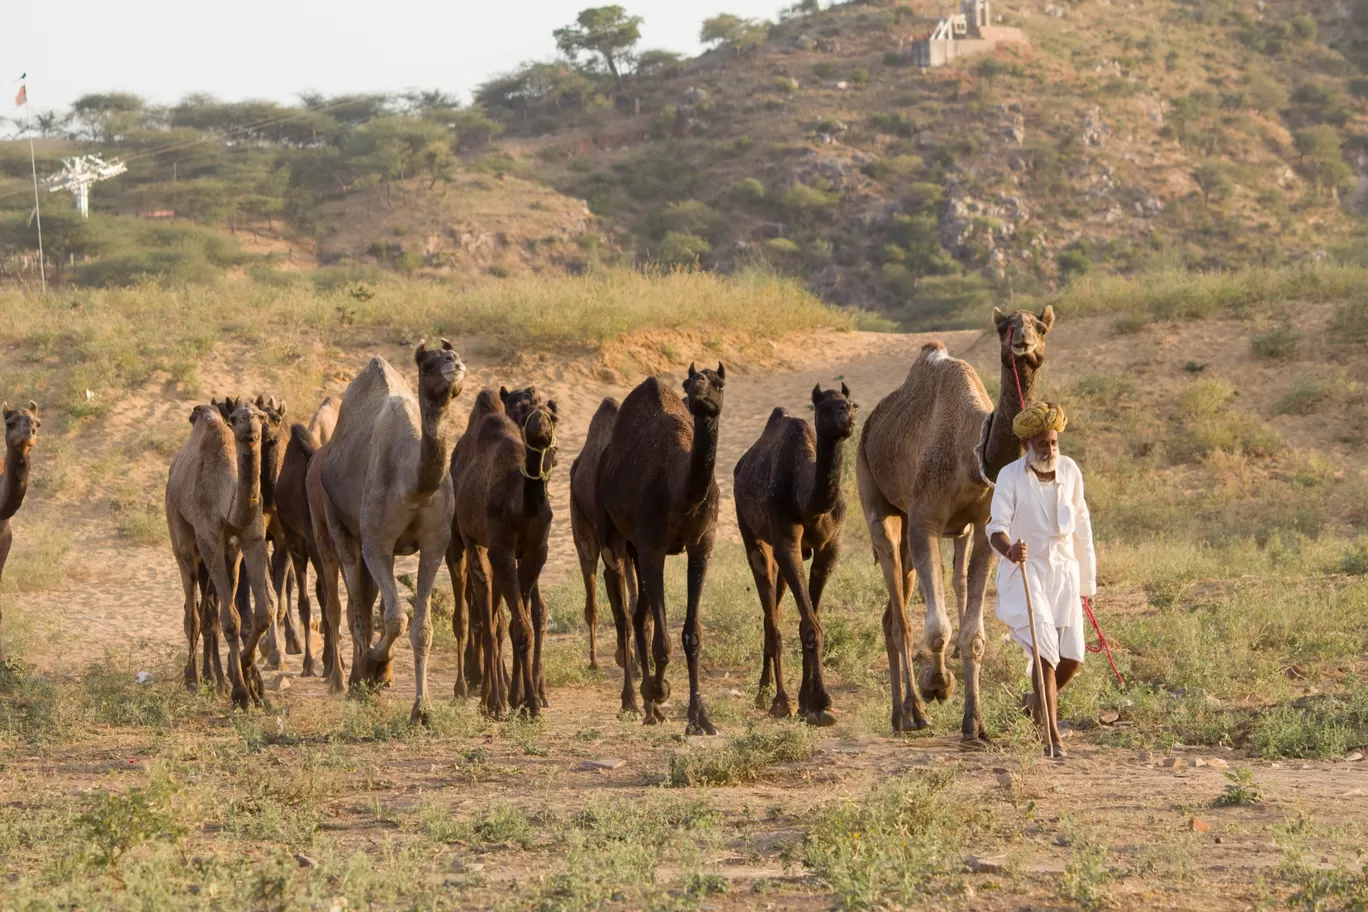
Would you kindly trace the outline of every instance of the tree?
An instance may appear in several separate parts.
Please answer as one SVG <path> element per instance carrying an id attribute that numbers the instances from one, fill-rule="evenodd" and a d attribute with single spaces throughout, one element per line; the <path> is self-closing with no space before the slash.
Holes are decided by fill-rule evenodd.
<path id="1" fill-rule="evenodd" d="M 573 66 L 560 61 L 527 63 L 513 71 L 500 75 L 477 87 L 474 93 L 474 101 L 499 117 L 515 114 L 526 116 L 529 110 L 551 103 L 559 113 L 565 106 L 579 103 L 592 89 L 592 83 Z"/>
<path id="2" fill-rule="evenodd" d="M 122 135 L 140 124 L 146 107 L 143 99 L 138 96 L 126 93 L 110 93 L 106 94 L 88 94 L 77 99 L 72 106 L 72 118 L 83 127 L 85 136 L 93 141 L 107 143 L 117 141 Z"/>
<path id="3" fill-rule="evenodd" d="M 606 68 L 620 88 L 622 82 L 621 70 L 631 62 L 633 49 L 640 39 L 640 26 L 643 20 L 638 16 L 627 16 L 623 7 L 616 5 L 583 9 L 577 17 L 576 24 L 552 31 L 559 49 L 572 60 L 576 60 L 581 52 L 600 55 Z"/>
<path id="4" fill-rule="evenodd" d="M 1203 196 L 1204 204 L 1209 205 L 1213 196 L 1219 200 L 1225 197 L 1229 192 L 1232 186 L 1227 167 L 1222 161 L 1210 159 L 1198 165 L 1191 174 Z"/>
<path id="5" fill-rule="evenodd" d="M 1321 124 L 1297 131 L 1294 137 L 1295 145 L 1307 175 L 1318 189 L 1328 187 L 1335 189 L 1353 173 L 1343 159 L 1340 134 L 1336 128 L 1328 124 Z"/>
<path id="6" fill-rule="evenodd" d="M 700 41 L 720 47 L 724 46 L 732 48 L 738 57 L 751 52 L 762 45 L 769 36 L 770 23 L 752 19 L 746 19 L 730 14 L 723 13 L 704 21 L 700 34 Z"/>
<path id="7" fill-rule="evenodd" d="M 652 77 L 665 75 L 680 63 L 683 59 L 682 55 L 671 51 L 654 49 L 642 52 L 637 58 L 635 71 L 638 76 Z"/>
<path id="8" fill-rule="evenodd" d="M 1289 99 L 1289 94 L 1284 86 L 1266 74 L 1259 73 L 1250 76 L 1247 82 L 1245 94 L 1252 108 L 1261 112 L 1277 111 L 1287 106 Z"/>

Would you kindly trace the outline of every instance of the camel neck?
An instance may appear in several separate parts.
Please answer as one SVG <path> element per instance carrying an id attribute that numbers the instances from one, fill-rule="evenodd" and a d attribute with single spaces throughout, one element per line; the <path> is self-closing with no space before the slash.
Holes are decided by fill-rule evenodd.
<path id="1" fill-rule="evenodd" d="M 701 503 L 707 496 L 713 483 L 718 439 L 718 418 L 694 414 L 694 431 L 689 463 L 689 472 L 685 495 L 685 502 L 690 505 Z"/>
<path id="2" fill-rule="evenodd" d="M 8 520 L 19 510 L 27 490 L 30 471 L 29 446 L 7 448 L 6 461 L 0 481 L 0 520 Z"/>
<path id="3" fill-rule="evenodd" d="M 269 512 L 275 510 L 275 499 L 276 489 L 284 448 L 281 442 L 277 441 L 268 448 L 263 444 L 261 457 L 260 484 L 260 493 L 263 509 Z"/>
<path id="4" fill-rule="evenodd" d="M 229 517 L 230 524 L 237 528 L 247 527 L 261 512 L 261 445 L 248 445 L 240 442 L 236 444 L 238 473 L 232 508 Z"/>
<path id="5" fill-rule="evenodd" d="M 812 517 L 831 512 L 840 498 L 845 438 L 826 438 L 818 436 L 816 446 L 816 455 L 805 501 L 807 516 Z"/>
<path id="6" fill-rule="evenodd" d="M 985 451 L 985 462 L 989 479 L 994 481 L 1002 468 L 1020 458 L 1024 450 L 1021 442 L 1012 429 L 1012 423 L 1022 408 L 1022 400 L 1029 404 L 1036 400 L 1036 370 L 1026 364 L 1018 364 L 1016 373 L 1009 361 L 1002 366 L 999 394 Z M 1020 396 L 1018 392 L 1017 380 L 1018 375 L 1020 379 Z"/>
<path id="7" fill-rule="evenodd" d="M 415 487 L 419 495 L 431 495 L 437 491 L 448 476 L 453 445 L 444 420 L 446 409 L 424 401 L 420 403 L 421 423 L 421 442 L 418 475 Z"/>
<path id="8" fill-rule="evenodd" d="M 537 515 L 548 501 L 548 494 L 550 462 L 551 454 L 546 450 L 526 446 L 522 473 L 524 481 L 523 488 L 524 514 L 529 517 Z"/>

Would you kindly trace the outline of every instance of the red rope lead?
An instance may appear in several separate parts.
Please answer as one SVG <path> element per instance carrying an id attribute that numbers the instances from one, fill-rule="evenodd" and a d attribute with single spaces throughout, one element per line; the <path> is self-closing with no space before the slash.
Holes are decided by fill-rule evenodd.
<path id="1" fill-rule="evenodd" d="M 1095 654 L 1105 652 L 1112 670 L 1119 683 L 1124 686 L 1126 681 L 1119 671 L 1113 658 L 1108 641 L 1102 631 L 1097 621 L 1088 598 L 1084 597 L 1082 601 L 1085 612 L 1089 621 L 1098 635 L 1099 643 L 1098 647 L 1084 646 L 1087 652 Z M 1012 343 L 1015 327 L 1009 325 L 1008 345 L 1013 373 L 1021 409 L 1026 409 L 1024 394 L 1015 360 Z"/>

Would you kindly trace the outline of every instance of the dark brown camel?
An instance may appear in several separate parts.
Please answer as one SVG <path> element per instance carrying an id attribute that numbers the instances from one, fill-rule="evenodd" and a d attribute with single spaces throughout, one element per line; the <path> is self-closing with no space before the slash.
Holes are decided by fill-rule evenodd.
<path id="1" fill-rule="evenodd" d="M 27 490 L 31 467 L 31 453 L 41 424 L 36 403 L 30 401 L 28 408 L 9 409 L 7 401 L 0 410 L 3 415 L 5 438 L 5 459 L 0 468 L 0 508 L 0 574 L 1 578 L 13 541 L 11 520 L 22 504 Z M 0 668 L 6 664 L 7 658 L 3 642 L 3 631 L 0 629 Z"/>
<path id="2" fill-rule="evenodd" d="M 544 701 L 544 675 L 540 662 L 546 610 L 537 583 L 546 558 L 552 516 L 547 487 L 555 459 L 556 403 L 542 401 L 532 388 L 501 396 L 507 414 L 487 413 L 465 433 L 470 442 L 463 453 L 456 483 L 456 524 L 465 546 L 465 565 L 474 595 L 474 615 L 479 618 L 483 688 L 482 706 L 489 715 L 501 718 L 513 704 L 535 717 Z M 501 600 L 509 606 L 511 617 L 512 675 L 509 681 L 503 675 Z"/>
<path id="3" fill-rule="evenodd" d="M 275 508 L 285 546 L 278 554 L 284 554 L 291 561 L 298 601 L 299 618 L 304 634 L 304 654 L 301 676 L 308 677 L 317 673 L 312 640 L 312 609 L 307 584 L 307 569 L 312 563 L 315 573 L 316 596 L 321 611 L 326 605 L 321 578 L 321 561 L 314 538 L 306 488 L 308 465 L 315 451 L 330 438 L 336 422 L 337 408 L 330 396 L 321 405 L 308 426 L 298 422 L 292 426 L 275 487 Z M 324 642 L 323 675 L 338 655 L 337 644 Z"/>
<path id="4" fill-rule="evenodd" d="M 584 618 L 589 634 L 589 668 L 597 670 L 597 628 L 598 618 L 597 575 L 602 549 L 596 528 L 597 504 L 596 488 L 599 464 L 604 450 L 609 444 L 620 408 L 617 399 L 609 397 L 604 399 L 591 420 L 583 449 L 573 462 L 570 471 L 570 513 L 572 533 L 580 564 L 585 592 Z M 619 617 L 615 611 L 616 647 L 615 659 L 620 668 L 631 657 L 630 634 L 625 615 Z M 624 567 L 628 597 L 627 616 L 635 611 L 638 597 L 637 582 L 633 568 L 629 561 Z M 617 572 L 606 567 L 608 574 Z"/>
<path id="5" fill-rule="evenodd" d="M 764 614 L 764 662 L 756 705 L 763 709 L 764 693 L 773 679 L 776 694 L 768 712 L 775 717 L 791 717 L 793 710 L 783 682 L 780 613 L 785 586 L 792 590 L 800 615 L 803 673 L 799 696 L 799 713 L 807 723 L 826 727 L 836 722 L 821 671 L 824 633 L 819 613 L 822 593 L 840 554 L 846 506 L 841 486 L 844 448 L 855 427 L 857 408 L 843 382 L 840 391 L 822 391 L 819 385 L 812 392 L 816 430 L 805 419 L 789 416 L 783 408 L 774 409 L 760 437 L 737 463 L 734 473 L 735 500 L 739 527 Z M 810 579 L 805 585 L 802 564 L 812 557 Z"/>
<path id="6" fill-rule="evenodd" d="M 665 676 L 670 657 L 664 593 L 664 566 L 667 555 L 688 552 L 687 608 L 682 637 L 689 673 L 690 693 L 687 733 L 716 734 L 699 692 L 698 665 L 701 642 L 698 606 L 713 546 L 720 497 L 714 474 L 726 369 L 720 363 L 716 372 L 690 367 L 684 386 L 686 397 L 683 401 L 652 376 L 639 385 L 624 399 L 609 443 L 600 460 L 597 489 L 599 511 L 596 521 L 605 563 L 615 572 L 606 577 L 608 594 L 616 616 L 625 614 L 624 568 L 628 560 L 634 561 L 642 594 L 631 622 L 642 675 L 641 692 L 645 725 L 665 720 L 659 707 L 671 693 Z M 632 662 L 624 662 L 623 711 L 635 711 L 635 700 L 631 692 Z M 651 653 L 647 658 L 645 618 L 648 608 L 654 624 Z"/>

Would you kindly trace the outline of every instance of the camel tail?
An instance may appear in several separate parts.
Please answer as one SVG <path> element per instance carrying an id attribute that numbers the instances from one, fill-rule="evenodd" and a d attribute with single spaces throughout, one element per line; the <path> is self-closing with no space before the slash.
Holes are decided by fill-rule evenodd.
<path id="1" fill-rule="evenodd" d="M 309 460 L 310 460 L 319 448 L 319 443 L 307 427 L 301 423 L 295 423 L 291 429 L 291 438 Z"/>

